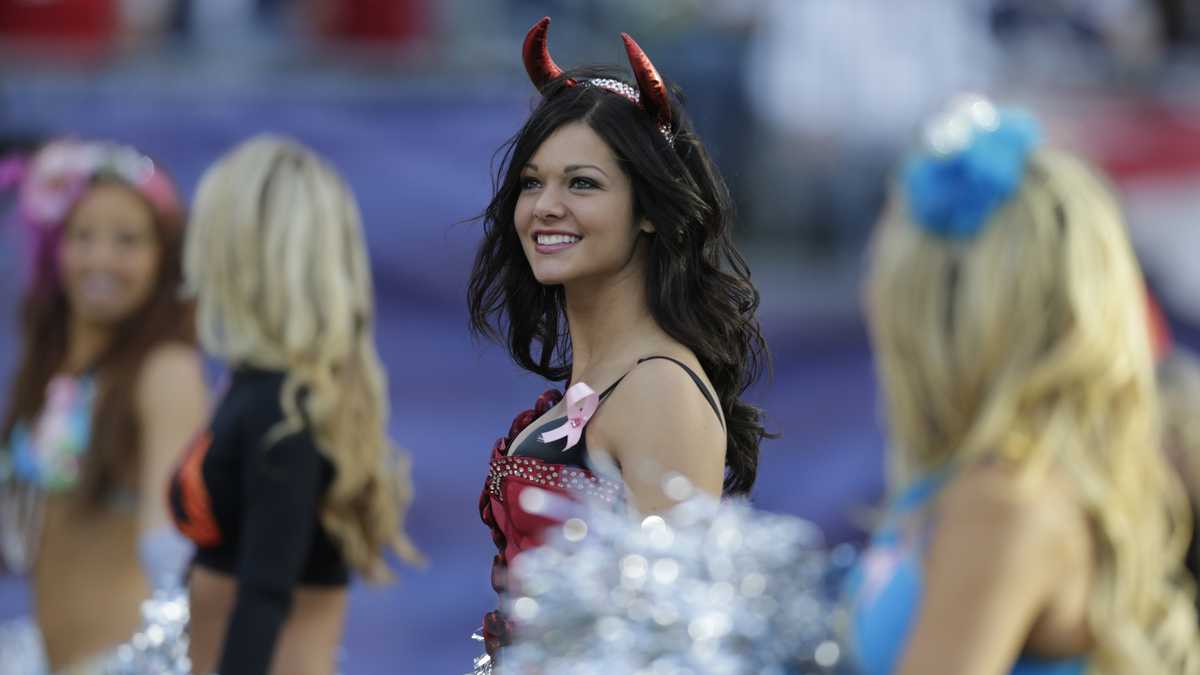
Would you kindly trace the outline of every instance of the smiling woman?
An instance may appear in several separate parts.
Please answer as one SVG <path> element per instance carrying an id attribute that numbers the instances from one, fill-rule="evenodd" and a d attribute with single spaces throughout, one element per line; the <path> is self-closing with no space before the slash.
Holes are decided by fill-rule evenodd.
<path id="1" fill-rule="evenodd" d="M 577 289 L 579 282 L 605 284 L 612 276 L 642 265 L 635 257 L 637 238 L 643 234 L 653 234 L 654 226 L 643 216 L 635 228 L 631 180 L 621 168 L 613 152 L 589 126 L 579 121 L 564 125 L 550 135 L 525 166 L 520 179 L 521 188 L 515 209 L 514 221 L 527 259 L 537 282 L 548 285 L 571 283 Z"/>
<path id="2" fill-rule="evenodd" d="M 157 279 L 155 273 L 162 256 L 154 232 L 153 214 L 134 191 L 117 183 L 103 182 L 96 185 L 81 198 L 68 224 L 60 253 L 64 291 L 75 310 L 73 318 L 76 322 L 106 324 L 129 314 L 148 298 Z"/>
<path id="3" fill-rule="evenodd" d="M 591 68 L 562 72 L 546 49 L 548 18 L 529 31 L 524 48 L 525 66 L 543 98 L 506 150 L 495 194 L 484 215 L 485 231 L 467 293 L 474 331 L 505 341 L 517 364 L 552 381 L 566 381 L 565 394 L 547 390 L 532 409 L 521 414 L 492 450 L 490 472 L 481 499 L 481 514 L 498 546 L 492 578 L 500 590 L 506 566 L 523 550 L 539 543 L 542 529 L 554 521 L 531 508 L 525 490 L 533 485 L 570 495 L 579 490 L 608 501 L 627 500 L 642 511 L 657 511 L 673 504 L 660 487 L 666 476 L 680 474 L 700 490 L 714 495 L 747 493 L 754 484 L 760 440 L 765 436 L 760 411 L 739 398 L 759 374 L 766 348 L 755 314 L 759 299 L 744 261 L 732 243 L 733 217 L 728 190 L 681 106 L 632 37 L 623 36 L 637 85 L 625 83 L 611 69 Z M 485 617 L 484 636 L 490 656 L 510 640 L 506 617 L 495 611 Z M 594 470 L 600 457 L 611 458 L 620 475 L 598 475 Z"/>
<path id="4" fill-rule="evenodd" d="M 0 522 L 4 522 L 3 561 L 9 571 L 30 573 L 38 622 L 52 672 L 99 673 L 111 647 L 130 638 L 140 621 L 139 606 L 153 585 L 175 582 L 188 548 L 169 526 L 163 494 L 176 452 L 201 425 L 208 405 L 201 363 L 195 343 L 191 304 L 180 299 L 183 214 L 173 187 L 162 168 L 130 147 L 58 140 L 34 156 L 21 187 L 21 214 L 35 242 L 32 276 L 21 307 L 22 352 L 0 432 Z"/>

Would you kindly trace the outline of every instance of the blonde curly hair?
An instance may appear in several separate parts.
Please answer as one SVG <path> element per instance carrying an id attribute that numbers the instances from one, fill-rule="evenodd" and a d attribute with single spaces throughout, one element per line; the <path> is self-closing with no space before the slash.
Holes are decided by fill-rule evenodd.
<path id="1" fill-rule="evenodd" d="M 403 530 L 403 518 L 412 494 L 407 456 L 393 447 L 387 435 L 387 381 L 374 344 L 373 290 L 358 208 L 350 189 L 332 168 L 301 144 L 278 137 L 258 135 L 232 150 L 205 174 L 198 189 L 186 242 L 184 268 L 187 287 L 196 295 L 200 339 L 207 351 L 231 363 L 286 370 L 282 397 L 285 420 L 270 434 L 276 437 L 295 432 L 308 425 L 320 450 L 335 466 L 335 478 L 322 503 L 322 521 L 352 567 L 368 580 L 384 580 L 391 576 L 383 554 L 390 548 L 409 561 L 419 561 L 419 554 Z"/>
<path id="2" fill-rule="evenodd" d="M 1159 407 L 1146 322 L 1143 283 L 1115 200 L 1103 183 L 1081 160 L 1044 148 L 1033 153 L 1020 190 L 995 213 L 980 234 L 970 241 L 950 241 L 931 235 L 911 221 L 903 195 L 893 196 L 873 241 L 868 291 L 873 337 L 893 449 L 889 478 L 894 490 L 941 466 L 995 460 L 1012 463 L 1026 480 L 1037 481 L 1052 469 L 1070 478 L 1094 527 L 1098 566 L 1087 615 L 1095 646 L 1089 662 L 1093 675 L 1200 673 L 1200 656 L 1191 584 L 1181 566 L 1192 522 L 1183 492 L 1160 452 Z"/>

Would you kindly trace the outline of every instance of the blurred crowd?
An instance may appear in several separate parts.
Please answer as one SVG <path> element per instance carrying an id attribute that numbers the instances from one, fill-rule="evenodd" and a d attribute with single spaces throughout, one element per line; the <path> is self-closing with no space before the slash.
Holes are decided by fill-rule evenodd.
<path id="1" fill-rule="evenodd" d="M 518 74 L 504 50 L 533 13 L 553 14 L 558 45 L 576 62 L 607 61 L 617 47 L 601 37 L 622 29 L 637 34 L 686 92 L 690 110 L 731 182 L 750 235 L 772 246 L 815 257 L 856 255 L 882 198 L 888 168 L 913 137 L 919 121 L 951 93 L 967 89 L 995 91 L 1055 111 L 1066 97 L 1194 106 L 1200 90 L 1200 6 L 1186 0 L 918 0 L 901 3 L 866 0 L 686 0 L 582 2 L 575 0 L 507 0 L 503 2 L 400 0 L 3 0 L 0 4 L 0 41 L 10 75 L 32 68 L 144 69 L 156 61 L 190 72 L 215 62 L 223 71 L 258 72 L 262 81 L 279 71 L 328 70 L 332 65 L 357 77 L 419 83 L 451 76 L 475 82 Z M 802 184 L 802 199 L 782 199 Z"/>

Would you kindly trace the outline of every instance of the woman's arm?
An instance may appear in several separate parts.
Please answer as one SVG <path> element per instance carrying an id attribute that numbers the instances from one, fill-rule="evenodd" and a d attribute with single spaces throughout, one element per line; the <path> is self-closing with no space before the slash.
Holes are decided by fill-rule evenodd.
<path id="1" fill-rule="evenodd" d="M 170 475 L 187 444 L 206 424 L 209 411 L 208 393 L 200 355 L 194 348 L 181 344 L 171 344 L 158 348 L 146 357 L 138 382 L 136 402 L 141 435 L 138 513 L 140 534 L 139 553 L 144 571 L 152 585 L 159 587 L 178 583 L 192 546 L 170 525 L 166 494 Z"/>
<path id="2" fill-rule="evenodd" d="M 170 474 L 187 444 L 206 424 L 210 410 L 201 357 L 195 349 L 180 343 L 160 347 L 146 357 L 138 382 L 137 401 L 141 440 L 139 521 L 142 532 L 170 523 L 165 496 Z"/>
<path id="3" fill-rule="evenodd" d="M 1023 491 L 1016 476 L 1001 466 L 986 466 L 967 471 L 953 481 L 937 504 L 932 543 L 923 560 L 924 586 L 917 623 L 906 649 L 897 675 L 927 675 L 931 673 L 969 673 L 973 675 L 1004 675 L 1010 672 L 1025 645 L 1034 624 L 1053 597 L 1054 583 L 1087 572 L 1070 569 L 1072 561 L 1064 558 L 1064 541 L 1072 534 L 1063 526 L 1064 499 L 1060 496 L 1044 497 Z"/>
<path id="4" fill-rule="evenodd" d="M 279 634 L 291 610 L 294 591 L 299 582 L 317 531 L 322 485 L 320 454 L 307 430 L 289 435 L 268 446 L 249 440 L 265 438 L 272 424 L 247 424 L 242 461 L 242 508 L 236 576 L 237 582 L 236 597 L 221 650 L 218 672 L 224 675 L 260 675 L 269 672 Z M 264 402 L 278 412 L 278 403 Z M 278 416 L 263 414 L 264 421 Z"/>
<path id="5" fill-rule="evenodd" d="M 669 509 L 675 502 L 663 492 L 663 480 L 672 473 L 682 474 L 699 490 L 717 497 L 721 494 L 725 471 L 726 435 L 719 418 L 689 375 L 678 364 L 659 359 L 644 362 L 633 369 L 600 408 L 588 428 L 589 448 L 609 453 L 619 465 L 634 504 L 643 514 Z"/>

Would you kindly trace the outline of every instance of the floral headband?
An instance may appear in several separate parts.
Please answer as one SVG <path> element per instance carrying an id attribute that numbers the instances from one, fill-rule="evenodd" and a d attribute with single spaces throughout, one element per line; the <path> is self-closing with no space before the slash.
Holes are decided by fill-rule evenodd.
<path id="1" fill-rule="evenodd" d="M 1025 110 L 999 109 L 982 97 L 966 96 L 957 100 L 942 114 L 933 119 L 926 128 L 923 146 L 909 157 L 902 170 L 902 183 L 913 219 L 928 232 L 943 238 L 958 240 L 973 238 L 981 231 L 991 215 L 1016 193 L 1024 177 L 1029 157 L 1042 140 L 1041 127 Z"/>
<path id="2" fill-rule="evenodd" d="M 36 234 L 56 231 L 63 226 L 67 214 L 86 190 L 90 182 L 97 176 L 112 175 L 130 186 L 163 214 L 178 213 L 181 209 L 179 197 L 171 180 L 157 164 L 133 148 L 112 143 L 61 139 L 49 143 L 30 158 L 9 158 L 0 165 L 0 188 L 5 184 L 19 184 L 19 218 L 27 228 Z"/>
<path id="3" fill-rule="evenodd" d="M 29 284 L 35 284 L 54 279 L 57 267 L 56 250 L 68 214 L 86 191 L 92 180 L 99 176 L 111 176 L 123 182 L 144 198 L 161 214 L 179 214 L 183 210 L 173 182 L 158 165 L 135 149 L 113 143 L 61 139 L 50 142 L 30 157 L 16 156 L 0 159 L 0 191 L 15 186 L 18 191 L 16 212 L 13 219 L 27 233 L 30 250 Z"/>

